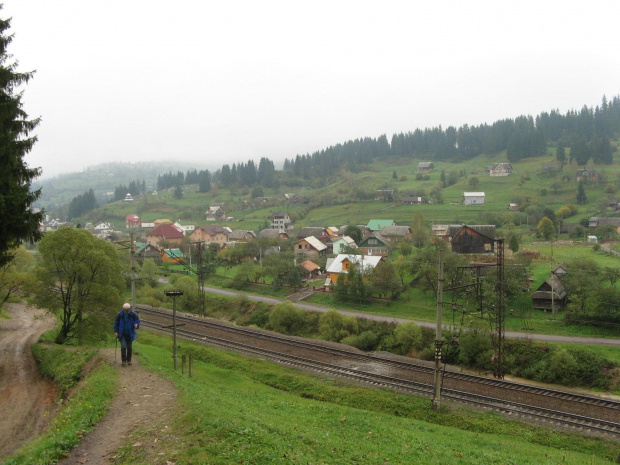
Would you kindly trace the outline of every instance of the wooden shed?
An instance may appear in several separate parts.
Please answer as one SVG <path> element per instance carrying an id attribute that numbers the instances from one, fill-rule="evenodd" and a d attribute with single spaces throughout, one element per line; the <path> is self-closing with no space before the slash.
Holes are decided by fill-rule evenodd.
<path id="1" fill-rule="evenodd" d="M 494 225 L 470 227 L 464 224 L 457 233 L 452 236 L 451 245 L 453 253 L 469 254 L 494 253 L 495 229 Z"/>

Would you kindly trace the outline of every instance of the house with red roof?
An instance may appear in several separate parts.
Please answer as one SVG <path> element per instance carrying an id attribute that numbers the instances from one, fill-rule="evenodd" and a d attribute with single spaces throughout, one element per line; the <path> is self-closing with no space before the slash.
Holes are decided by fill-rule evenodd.
<path id="1" fill-rule="evenodd" d="M 125 217 L 126 223 L 126 228 L 129 229 L 140 228 L 141 226 L 141 218 L 135 214 L 130 214 Z"/>
<path id="2" fill-rule="evenodd" d="M 146 237 L 147 242 L 151 245 L 158 246 L 164 242 L 169 245 L 180 245 L 183 243 L 184 233 L 182 229 L 172 224 L 161 224 L 155 227 Z"/>

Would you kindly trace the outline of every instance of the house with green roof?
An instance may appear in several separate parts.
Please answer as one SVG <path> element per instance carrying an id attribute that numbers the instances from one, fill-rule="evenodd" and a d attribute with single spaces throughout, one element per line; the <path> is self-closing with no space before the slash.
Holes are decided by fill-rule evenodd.
<path id="1" fill-rule="evenodd" d="M 385 227 L 388 226 L 397 226 L 396 222 L 392 219 L 372 219 L 368 222 L 367 226 L 370 230 L 374 232 L 379 231 Z"/>

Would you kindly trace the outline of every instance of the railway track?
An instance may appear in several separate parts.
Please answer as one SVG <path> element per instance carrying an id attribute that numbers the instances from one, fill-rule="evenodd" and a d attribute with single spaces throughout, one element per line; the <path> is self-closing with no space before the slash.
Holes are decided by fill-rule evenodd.
<path id="1" fill-rule="evenodd" d="M 389 388 L 404 392 L 432 397 L 433 393 L 432 378 L 434 371 L 433 367 L 411 361 L 400 360 L 362 353 L 353 348 L 342 348 L 335 345 L 288 337 L 258 330 L 237 327 L 218 321 L 177 313 L 177 335 L 204 343 L 331 376 L 345 377 L 356 382 Z M 511 382 L 451 371 L 445 371 L 441 398 L 495 410 L 517 417 L 533 418 L 538 421 L 566 427 L 580 431 L 603 435 L 620 440 L 620 402 L 613 400 Z M 152 330 L 171 333 L 172 312 L 138 306 L 143 326 Z"/>

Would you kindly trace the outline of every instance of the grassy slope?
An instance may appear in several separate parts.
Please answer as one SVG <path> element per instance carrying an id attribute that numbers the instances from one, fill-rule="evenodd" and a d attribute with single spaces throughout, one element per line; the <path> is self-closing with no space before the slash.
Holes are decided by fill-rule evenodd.
<path id="1" fill-rule="evenodd" d="M 134 433 L 128 443 L 154 444 L 150 455 L 179 464 L 192 463 L 216 464 L 233 463 L 253 463 L 374 464 L 378 463 L 549 464 L 563 463 L 584 464 L 606 463 L 617 455 L 618 445 L 518 424 L 495 415 L 452 409 L 437 413 L 430 410 L 430 400 L 400 395 L 386 391 L 341 385 L 333 380 L 324 380 L 258 360 L 249 359 L 186 343 L 182 344 L 184 351 L 193 353 L 197 359 L 192 380 L 172 371 L 168 349 L 169 339 L 144 335 L 141 340 L 141 361 L 149 368 L 174 381 L 181 394 L 181 413 L 174 427 L 163 432 L 143 430 Z M 118 464 L 147 463 L 146 449 L 127 446 L 119 455 Z"/>

